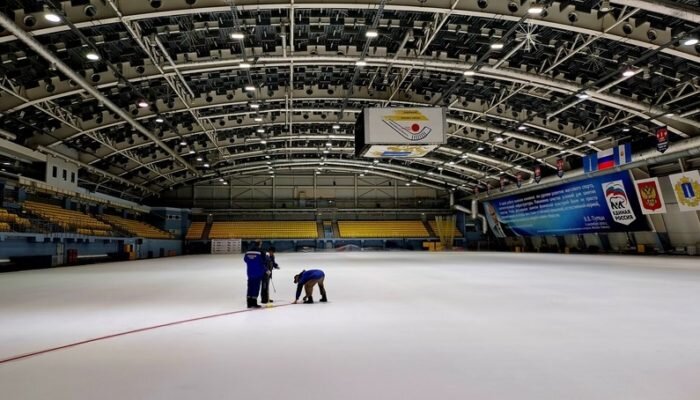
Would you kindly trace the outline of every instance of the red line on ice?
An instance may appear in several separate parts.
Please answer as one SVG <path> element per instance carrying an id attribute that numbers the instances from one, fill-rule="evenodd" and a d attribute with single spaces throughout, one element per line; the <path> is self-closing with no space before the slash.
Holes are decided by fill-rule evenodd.
<path id="1" fill-rule="evenodd" d="M 220 317 L 243 313 L 258 310 L 256 309 L 247 309 L 241 310 L 209 315 L 171 322 L 112 334 L 55 347 L 9 357 L 10 358 L 0 359 L 0 364 L 6 363 L 61 350 L 99 341 L 151 330 L 187 323 Z M 266 308 L 277 308 L 291 305 L 294 303 L 289 303 L 285 304 L 275 305 Z M 259 309 L 264 310 L 265 308 Z"/>

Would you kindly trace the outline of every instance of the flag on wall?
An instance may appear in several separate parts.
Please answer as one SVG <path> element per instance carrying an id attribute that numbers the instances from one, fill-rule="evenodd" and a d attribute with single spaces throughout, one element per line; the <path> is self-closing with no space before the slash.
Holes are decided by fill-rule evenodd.
<path id="1" fill-rule="evenodd" d="M 643 214 L 661 214 L 666 213 L 666 208 L 658 178 L 650 178 L 646 179 L 635 180 L 635 187 Z"/>
<path id="2" fill-rule="evenodd" d="M 584 172 L 587 173 L 599 170 L 605 170 L 631 162 L 632 155 L 631 144 L 627 143 L 595 153 L 584 156 L 583 163 Z"/>
<path id="3" fill-rule="evenodd" d="M 669 176 L 673 190 L 677 200 L 680 211 L 695 211 L 700 210 L 700 173 L 697 171 L 689 171 Z"/>
<path id="4" fill-rule="evenodd" d="M 664 153 L 668 148 L 669 143 L 668 138 L 668 130 L 666 126 L 657 128 L 656 132 L 655 132 L 657 140 L 657 151 Z"/>
<path id="5" fill-rule="evenodd" d="M 562 178 L 564 174 L 564 160 L 561 158 L 560 158 L 556 160 L 557 173 L 557 177 Z"/>
<path id="6" fill-rule="evenodd" d="M 522 186 L 523 176 L 521 172 L 518 172 L 516 175 L 516 184 L 519 189 Z"/>
<path id="7" fill-rule="evenodd" d="M 540 182 L 542 177 L 541 172 L 541 168 L 538 164 L 534 169 L 534 179 L 536 183 L 538 183 Z"/>

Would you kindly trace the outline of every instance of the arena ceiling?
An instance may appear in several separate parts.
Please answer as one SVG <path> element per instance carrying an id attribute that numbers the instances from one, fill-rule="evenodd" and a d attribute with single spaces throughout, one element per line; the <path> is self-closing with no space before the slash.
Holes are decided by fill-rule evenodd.
<path id="1" fill-rule="evenodd" d="M 545 175 L 554 173 L 557 158 L 565 159 L 568 169 L 580 168 L 582 155 L 630 141 L 635 152 L 655 147 L 654 128 L 666 125 L 677 143 L 700 135 L 700 10 L 697 0 L 674 1 L 620 0 L 527 1 L 521 0 L 355 0 L 351 1 L 265 0 L 71 0 L 7 0 L 0 4 L 0 128 L 14 135 L 16 143 L 81 163 L 81 186 L 136 197 L 152 196 L 176 185 L 218 181 L 233 174 L 328 173 L 374 174 L 438 188 L 472 191 L 475 185 L 498 181 L 503 174 L 513 180 L 518 171 L 528 180 L 535 166 L 542 165 Z M 448 111 L 448 143 L 422 159 L 373 162 L 354 156 L 354 120 L 365 107 L 407 105 L 444 106 Z"/>

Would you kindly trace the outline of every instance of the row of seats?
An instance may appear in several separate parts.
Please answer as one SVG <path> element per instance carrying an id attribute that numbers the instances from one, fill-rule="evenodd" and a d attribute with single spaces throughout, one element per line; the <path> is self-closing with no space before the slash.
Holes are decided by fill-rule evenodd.
<path id="1" fill-rule="evenodd" d="M 12 228 L 12 223 L 13 224 L 19 227 L 25 228 L 29 228 L 31 225 L 30 221 L 15 214 L 10 213 L 5 209 L 0 209 L 0 222 L 5 223 L 7 227 L 2 226 L 3 231 L 12 231 L 11 226 Z"/>
<path id="2" fill-rule="evenodd" d="M 429 221 L 429 223 L 431 228 L 436 235 L 439 235 L 438 227 L 437 226 L 437 222 L 433 220 Z M 458 230 L 456 226 L 453 226 L 454 233 L 454 237 L 456 238 L 460 238 L 462 237 L 462 233 Z"/>
<path id="3" fill-rule="evenodd" d="M 26 201 L 23 205 L 26 210 L 47 220 L 65 229 L 86 229 L 102 231 L 111 231 L 111 226 L 91 216 L 78 211 L 68 210 L 58 206 L 32 201 Z"/>
<path id="4" fill-rule="evenodd" d="M 411 220 L 409 221 L 339 221 L 338 224 L 341 238 L 426 238 L 430 236 L 424 224 L 420 221 Z"/>
<path id="5" fill-rule="evenodd" d="M 192 222 L 187 232 L 186 237 L 187 240 L 198 240 L 202 238 L 206 226 L 206 222 Z"/>
<path id="6" fill-rule="evenodd" d="M 0 232 L 8 232 L 12 231 L 10 224 L 9 224 L 6 222 L 0 222 Z"/>
<path id="7" fill-rule="evenodd" d="M 117 216 L 106 214 L 104 214 L 100 217 L 112 225 L 135 236 L 153 239 L 171 239 L 172 235 L 149 224 L 140 221 L 123 218 Z"/>
<path id="8" fill-rule="evenodd" d="M 317 227 L 315 221 L 239 221 L 237 222 L 213 222 L 209 237 L 211 239 L 227 239 L 231 238 L 252 239 L 314 239 L 318 237 Z"/>
<path id="9" fill-rule="evenodd" d="M 109 236 L 112 234 L 108 231 L 104 230 L 96 230 L 90 229 L 78 228 L 77 231 L 78 234 L 86 235 L 91 236 Z"/>

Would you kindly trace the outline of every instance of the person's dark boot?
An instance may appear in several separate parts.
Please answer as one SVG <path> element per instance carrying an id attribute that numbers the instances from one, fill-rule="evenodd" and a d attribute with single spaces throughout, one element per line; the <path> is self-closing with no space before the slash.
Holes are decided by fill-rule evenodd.
<path id="1" fill-rule="evenodd" d="M 324 303 L 328 301 L 326 296 L 324 294 L 320 300 L 320 302 L 324 302 Z"/>
<path id="2" fill-rule="evenodd" d="M 257 298 L 248 297 L 248 308 L 261 308 L 261 306 L 257 304 Z"/>
<path id="3" fill-rule="evenodd" d="M 306 297 L 305 297 L 303 301 L 304 304 L 313 304 L 314 302 L 312 297 L 310 296 Z"/>

